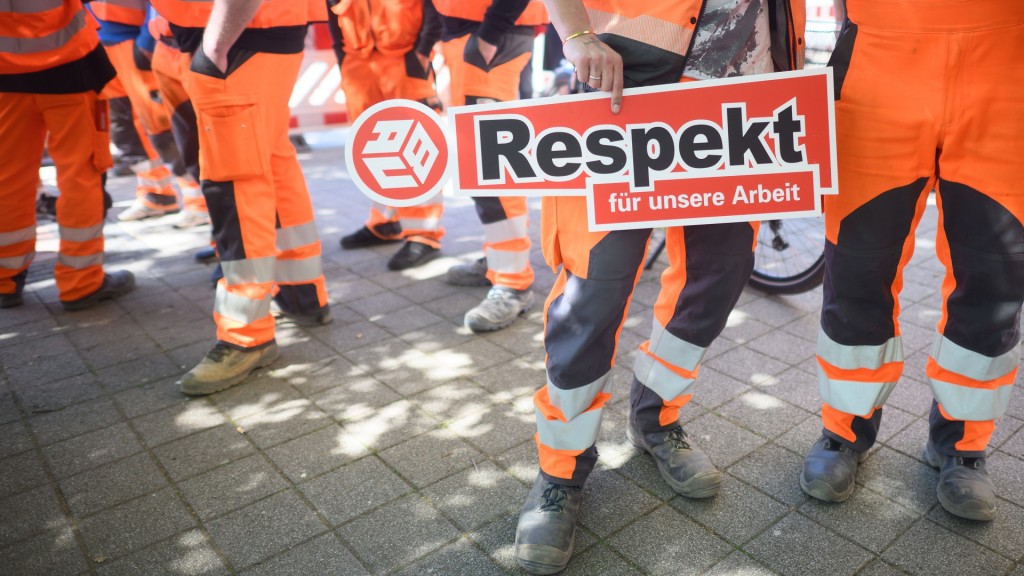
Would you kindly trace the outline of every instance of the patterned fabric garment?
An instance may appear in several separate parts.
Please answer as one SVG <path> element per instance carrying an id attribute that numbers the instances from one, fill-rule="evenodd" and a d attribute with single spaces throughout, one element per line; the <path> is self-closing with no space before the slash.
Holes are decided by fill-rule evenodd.
<path id="1" fill-rule="evenodd" d="M 711 79 L 772 72 L 773 66 L 770 51 L 770 39 L 767 9 L 764 0 L 707 0 L 704 13 L 698 29 L 688 58 L 684 76 L 695 79 Z"/>

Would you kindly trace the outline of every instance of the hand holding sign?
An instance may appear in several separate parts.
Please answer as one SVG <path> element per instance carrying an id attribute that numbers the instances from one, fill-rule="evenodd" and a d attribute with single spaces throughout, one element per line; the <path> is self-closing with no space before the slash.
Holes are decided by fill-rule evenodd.
<path id="1" fill-rule="evenodd" d="M 611 112 L 616 115 L 621 109 L 623 85 L 623 66 L 621 56 L 593 34 L 589 32 L 567 40 L 563 46 L 563 51 L 566 58 L 576 69 L 577 80 L 601 91 L 611 92 Z"/>

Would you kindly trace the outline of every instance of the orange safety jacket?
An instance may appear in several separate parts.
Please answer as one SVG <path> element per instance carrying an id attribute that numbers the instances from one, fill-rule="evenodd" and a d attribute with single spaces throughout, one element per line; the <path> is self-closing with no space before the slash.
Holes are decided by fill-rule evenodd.
<path id="1" fill-rule="evenodd" d="M 148 0 L 91 0 L 90 8 L 97 18 L 105 22 L 112 22 L 135 26 L 141 26 L 144 22 L 148 4 Z"/>
<path id="2" fill-rule="evenodd" d="M 447 17 L 456 18 L 478 22 L 483 22 L 488 8 L 492 5 L 492 0 L 434 0 L 433 4 L 440 15 Z M 546 8 L 541 0 L 531 0 L 523 12 L 514 24 L 518 26 L 535 26 L 547 24 L 549 20 Z"/>
<path id="3" fill-rule="evenodd" d="M 401 56 L 414 49 L 423 21 L 423 0 L 343 0 L 331 9 L 337 15 L 344 42 L 344 50 L 346 54 L 358 54 L 366 57 L 375 49 L 385 55 L 392 56 Z"/>
<path id="4" fill-rule="evenodd" d="M 246 28 L 257 29 L 297 26 L 303 26 L 311 22 L 326 20 L 326 3 L 322 0 L 263 0 L 257 12 Z M 152 0 L 153 5 L 161 15 L 176 26 L 187 28 L 205 28 L 213 6 L 213 0 Z"/>
<path id="5" fill-rule="evenodd" d="M 79 0 L 33 0 L 29 2 L 7 2 L 0 5 L 0 74 L 25 74 L 49 69 L 76 61 L 91 53 L 98 46 L 99 40 L 96 30 Z"/>

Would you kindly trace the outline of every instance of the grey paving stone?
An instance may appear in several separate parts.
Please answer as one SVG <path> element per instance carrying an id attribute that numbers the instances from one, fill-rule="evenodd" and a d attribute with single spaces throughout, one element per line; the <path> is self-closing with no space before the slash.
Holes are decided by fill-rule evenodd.
<path id="1" fill-rule="evenodd" d="M 317 408 L 307 399 L 302 398 L 279 403 L 265 411 L 237 420 L 237 424 L 244 430 L 246 435 L 260 448 L 267 448 L 292 439 L 325 426 L 331 422 L 326 413 Z"/>
<path id="2" fill-rule="evenodd" d="M 859 465 L 857 475 L 857 482 L 866 488 L 883 496 L 901 505 L 923 514 L 936 505 L 937 472 L 921 462 L 884 447 L 873 452 L 867 460 Z"/>
<path id="3" fill-rule="evenodd" d="M 499 516 L 518 512 L 526 498 L 528 489 L 496 467 L 493 463 L 487 461 L 437 483 L 421 491 L 421 495 L 429 499 L 433 506 L 446 515 L 455 525 L 463 530 L 470 530 L 490 521 Z"/>
<path id="4" fill-rule="evenodd" d="M 927 441 L 928 435 L 928 425 L 927 418 L 917 418 L 913 420 L 901 430 L 893 434 L 883 442 L 886 446 L 911 458 L 920 460 L 922 451 Z M 890 408 L 886 407 L 883 413 L 883 427 L 889 415 Z"/>
<path id="5" fill-rule="evenodd" d="M 41 412 L 37 414 L 32 414 L 28 420 L 40 445 L 44 446 L 81 435 L 98 429 L 107 427 L 122 420 L 113 403 L 105 398 L 70 406 L 60 410 Z"/>
<path id="6" fill-rule="evenodd" d="M 96 371 L 97 377 L 104 388 L 113 391 L 123 389 L 173 376 L 180 376 L 182 371 L 176 363 L 172 361 L 161 352 L 124 362 Z"/>
<path id="7" fill-rule="evenodd" d="M 44 532 L 30 539 L 0 550 L 0 566 L 5 574 L 20 576 L 61 576 L 79 574 L 89 568 L 85 558 L 80 550 L 70 527 L 66 526 L 57 530 Z"/>
<path id="8" fill-rule="evenodd" d="M 255 450 L 243 434 L 239 433 L 236 427 L 226 423 L 162 445 L 154 449 L 153 453 L 164 467 L 172 480 L 177 481 L 187 478 L 252 454 Z"/>
<path id="9" fill-rule="evenodd" d="M 379 409 L 392 403 L 401 400 L 401 396 L 372 376 L 359 376 L 352 378 L 348 378 L 343 383 L 317 393 L 310 398 L 317 406 L 339 422 L 354 422 L 373 417 Z"/>
<path id="10" fill-rule="evenodd" d="M 888 562 L 908 572 L 919 574 L 1001 574 L 1009 571 L 1013 564 L 1008 560 L 954 533 L 927 520 L 923 520 L 915 525 L 888 548 L 882 557 Z"/>
<path id="11" fill-rule="evenodd" d="M 17 396 L 25 410 L 31 413 L 40 413 L 60 409 L 96 398 L 104 393 L 95 376 L 90 373 L 82 373 L 55 381 L 43 380 L 24 385 L 14 387 L 13 391 Z"/>
<path id="12" fill-rule="evenodd" d="M 852 575 L 873 558 L 872 554 L 860 547 L 840 537 L 797 513 L 791 513 L 744 547 L 754 558 L 771 569 L 787 575 Z"/>
<path id="13" fill-rule="evenodd" d="M 1007 453 L 1020 459 L 1024 459 L 1024 423 L 1014 418 L 1001 418 L 996 425 L 996 430 L 990 443 L 990 446 L 997 447 L 1002 451 Z M 1002 437 L 1002 441 L 995 436 L 998 434 Z"/>
<path id="14" fill-rule="evenodd" d="M 166 486 L 167 482 L 148 454 L 140 453 L 133 456 L 97 467 L 62 480 L 59 485 L 73 514 L 79 517 L 86 516 L 120 503 L 148 493 L 153 493 Z"/>
<path id="15" fill-rule="evenodd" d="M 544 363 L 542 358 L 536 360 L 518 357 L 507 362 L 486 368 L 479 371 L 472 376 L 472 380 L 492 393 L 508 393 L 517 396 L 521 394 L 532 394 L 546 384 L 546 379 Z"/>
<path id="16" fill-rule="evenodd" d="M 346 429 L 360 442 L 372 450 L 381 451 L 437 428 L 439 423 L 431 416 L 416 409 L 415 404 L 407 400 L 400 400 L 379 408 L 369 416 L 345 423 Z"/>
<path id="17" fill-rule="evenodd" d="M 423 411 L 432 414 L 442 421 L 450 421 L 484 412 L 491 407 L 494 400 L 490 393 L 469 380 L 457 379 L 434 387 L 428 390 L 415 395 L 409 398 Z"/>
<path id="18" fill-rule="evenodd" d="M 978 522 L 962 519 L 947 512 L 940 506 L 935 507 L 928 515 L 928 519 L 958 534 L 994 551 L 1010 559 L 1024 559 L 1024 531 L 1020 530 L 1024 523 L 1024 508 L 1001 499 L 997 504 L 996 518 L 990 522 Z"/>
<path id="19" fill-rule="evenodd" d="M 299 485 L 299 489 L 320 513 L 324 515 L 332 525 L 338 526 L 368 511 L 381 506 L 411 491 L 410 486 L 385 466 L 374 455 L 357 461 Z M 373 482 L 367 482 L 366 478 L 372 478 Z"/>
<path id="20" fill-rule="evenodd" d="M 750 302 L 739 304 L 736 308 L 761 322 L 774 327 L 783 326 L 808 314 L 809 310 L 801 308 L 800 299 L 790 300 L 784 297 L 767 297 L 757 299 Z"/>
<path id="21" fill-rule="evenodd" d="M 566 569 L 558 574 L 565 576 L 627 576 L 644 574 L 639 568 L 623 558 L 611 548 L 600 544 L 581 552 L 575 551 Z"/>
<path id="22" fill-rule="evenodd" d="M 624 556 L 650 574 L 699 574 L 720 561 L 732 552 L 733 548 L 706 529 L 696 524 L 671 507 L 663 506 L 641 518 L 609 539 L 607 543 Z"/>
<path id="23" fill-rule="evenodd" d="M 788 369 L 789 365 L 774 359 L 745 347 L 738 347 L 706 361 L 704 365 L 731 377 L 744 384 L 754 384 L 762 382 L 768 378 L 776 376 Z"/>
<path id="24" fill-rule="evenodd" d="M 432 352 L 445 349 L 449 349 L 478 337 L 463 326 L 460 319 L 458 323 L 445 319 L 427 326 L 401 334 L 397 337 L 414 348 L 427 352 Z"/>
<path id="25" fill-rule="evenodd" d="M 170 441 L 225 423 L 226 419 L 208 399 L 202 398 L 191 400 L 185 403 L 172 405 L 171 407 L 133 419 L 131 424 L 149 447 L 155 447 Z"/>
<path id="26" fill-rule="evenodd" d="M 9 382 L 14 390 L 21 390 L 40 382 L 54 382 L 81 374 L 85 374 L 89 371 L 86 365 L 75 352 L 62 356 L 60 361 L 56 362 L 46 358 L 36 359 L 17 366 L 5 367 L 5 372 Z"/>
<path id="27" fill-rule="evenodd" d="M 484 459 L 483 455 L 445 430 L 437 430 L 411 439 L 379 453 L 379 456 L 414 486 L 423 487 L 472 466 Z"/>
<path id="28" fill-rule="evenodd" d="M 79 348 L 78 353 L 93 370 L 99 370 L 113 365 L 147 357 L 160 353 L 160 349 L 154 341 L 147 337 L 130 336 L 112 340 L 105 340 L 93 343 L 86 347 Z"/>
<path id="29" fill-rule="evenodd" d="M 772 439 L 784 433 L 804 420 L 807 415 L 807 411 L 794 406 L 771 395 L 756 390 L 752 390 L 741 395 L 717 409 L 716 412 L 740 426 L 763 437 Z"/>
<path id="30" fill-rule="evenodd" d="M 510 474 L 525 484 L 531 484 L 538 474 L 539 468 L 538 454 L 536 444 L 533 440 L 529 440 L 499 455 L 495 461 Z"/>
<path id="31" fill-rule="evenodd" d="M 0 388 L 0 423 L 8 423 L 21 418 L 22 414 L 15 402 L 14 395 L 4 386 Z"/>
<path id="32" fill-rule="evenodd" d="M 298 483 L 339 467 L 355 459 L 364 457 L 369 453 L 368 449 L 352 435 L 336 424 L 331 424 L 319 430 L 266 450 L 265 454 L 277 465 L 292 482 Z"/>
<path id="33" fill-rule="evenodd" d="M 0 424 L 0 459 L 8 457 L 33 448 L 33 442 L 24 421 L 18 420 L 4 424 Z"/>
<path id="34" fill-rule="evenodd" d="M 113 399 L 122 412 L 129 418 L 134 418 L 145 415 L 176 405 L 183 405 L 189 402 L 189 398 L 181 393 L 177 381 L 179 376 L 175 376 L 119 391 L 113 395 Z"/>
<path id="35" fill-rule="evenodd" d="M 774 444 L 770 443 L 763 446 L 729 468 L 728 472 L 740 480 L 791 506 L 798 506 L 808 499 L 800 488 L 798 480 L 803 464 L 803 458 Z"/>
<path id="36" fill-rule="evenodd" d="M 875 559 L 867 564 L 858 574 L 858 576 L 897 576 L 905 574 L 907 573 L 892 566 L 879 559 Z"/>
<path id="37" fill-rule="evenodd" d="M 62 508 L 56 497 L 53 487 L 49 485 L 44 485 L 35 489 L 0 500 L 0 508 L 3 512 L 0 522 L 0 549 L 44 531 L 61 531 L 68 527 Z"/>
<path id="38" fill-rule="evenodd" d="M 102 576 L 122 576 L 157 575 L 176 576 L 182 575 L 197 576 L 215 576 L 228 575 L 229 571 L 212 547 L 207 537 L 200 530 L 194 529 L 176 535 L 120 559 L 98 565 L 96 573 Z"/>
<path id="39" fill-rule="evenodd" d="M 749 556 L 740 551 L 736 551 L 714 566 L 707 572 L 707 576 L 773 576 L 777 573 L 769 569 L 756 561 Z"/>
<path id="40" fill-rule="evenodd" d="M 766 439 L 742 428 L 713 413 L 708 413 L 698 418 L 691 423 L 683 425 L 687 432 L 693 439 L 708 455 L 716 466 L 720 468 L 726 468 L 760 447 L 766 443 Z"/>
<path id="41" fill-rule="evenodd" d="M 749 348 L 772 358 L 793 366 L 797 365 L 804 361 L 815 356 L 815 345 L 802 338 L 790 334 L 783 331 L 773 330 L 771 332 L 755 339 L 748 344 Z"/>
<path id="42" fill-rule="evenodd" d="M 341 544 L 333 534 L 326 534 L 296 546 L 249 568 L 242 572 L 242 576 L 307 576 L 319 574 L 328 574 L 342 576 L 353 576 L 370 574 L 362 564 Z"/>
<path id="43" fill-rule="evenodd" d="M 295 389 L 281 380 L 270 375 L 278 369 L 287 365 L 286 359 L 280 358 L 269 368 L 261 369 L 253 372 L 249 375 L 243 384 L 229 388 L 210 396 L 210 400 L 231 420 L 238 421 L 246 417 L 273 409 L 292 401 L 302 399 L 302 395 Z"/>
<path id="44" fill-rule="evenodd" d="M 205 521 L 242 507 L 285 489 L 288 484 L 260 455 L 254 455 L 212 470 L 179 483 L 178 486 L 186 500 L 200 518 Z"/>
<path id="45" fill-rule="evenodd" d="M 716 496 L 704 499 L 674 498 L 669 504 L 697 523 L 712 530 L 717 535 L 736 545 L 741 545 L 780 519 L 788 512 L 789 508 L 727 474 L 722 474 L 722 487 Z"/>
<path id="46" fill-rule="evenodd" d="M 904 532 L 921 517 L 920 512 L 905 508 L 869 490 L 857 489 L 846 503 L 825 503 L 812 498 L 800 507 L 800 511 L 818 523 L 855 542 L 872 552 L 880 553 L 894 540 Z"/>
<path id="47" fill-rule="evenodd" d="M 478 291 L 462 289 L 453 294 L 423 303 L 422 306 L 426 309 L 439 316 L 457 324 L 462 325 L 465 313 L 476 305 L 480 303 L 486 293 L 482 290 Z"/>
<path id="48" fill-rule="evenodd" d="M 886 406 L 882 411 L 882 419 L 877 440 L 880 442 L 886 442 L 915 422 L 919 418 L 892 406 Z"/>
<path id="49" fill-rule="evenodd" d="M 925 383 L 910 377 L 912 371 L 907 367 L 904 372 L 904 376 L 895 387 L 887 400 L 887 404 L 917 416 L 927 416 L 931 406 L 932 396 L 930 387 Z"/>
<path id="50" fill-rule="evenodd" d="M 987 467 L 997 490 L 997 494 L 1019 506 L 1024 506 L 1024 467 L 1021 460 L 1008 455 L 1002 452 L 997 452 L 987 457 Z"/>
<path id="51" fill-rule="evenodd" d="M 789 369 L 776 376 L 769 378 L 764 378 L 754 385 L 755 389 L 764 393 L 772 395 L 807 411 L 816 413 L 821 409 L 822 400 L 818 391 L 818 378 L 815 372 L 808 372 L 798 367 Z"/>
<path id="52" fill-rule="evenodd" d="M 65 478 L 72 475 L 140 452 L 143 448 L 133 432 L 126 423 L 120 423 L 45 447 L 43 452 L 56 478 Z"/>
<path id="53" fill-rule="evenodd" d="M 420 304 L 453 294 L 462 288 L 447 283 L 440 279 L 434 278 L 425 278 L 409 284 L 393 289 L 393 292 L 409 301 Z"/>
<path id="54" fill-rule="evenodd" d="M 412 302 L 389 291 L 379 290 L 364 293 L 362 298 L 345 301 L 347 305 L 368 320 L 376 322 L 384 316 L 390 313 L 400 312 L 409 308 Z"/>
<path id="55" fill-rule="evenodd" d="M 355 350 L 387 341 L 394 338 L 394 335 L 369 321 L 364 321 L 356 323 L 333 327 L 330 331 L 317 334 L 317 338 L 333 350 L 346 355 Z M 351 361 L 355 358 L 347 356 Z"/>
<path id="56" fill-rule="evenodd" d="M 752 317 L 742 310 L 734 309 L 729 315 L 726 326 L 721 333 L 721 337 L 726 338 L 738 344 L 748 344 L 769 332 L 775 331 L 774 328 Z"/>
<path id="57" fill-rule="evenodd" d="M 314 513 L 292 491 L 284 491 L 242 509 L 207 523 L 207 527 L 214 541 L 223 551 L 231 565 L 238 569 L 244 568 L 263 561 L 278 553 L 291 548 L 301 542 L 326 531 L 326 527 L 319 521 Z"/>
<path id="58" fill-rule="evenodd" d="M 494 456 L 503 453 L 508 449 L 532 438 L 536 431 L 535 417 L 531 399 L 512 403 L 499 403 L 489 407 L 481 412 L 447 423 L 446 429 L 471 445 L 489 455 Z"/>
<path id="59" fill-rule="evenodd" d="M 78 521 L 78 525 L 91 557 L 118 558 L 194 526 L 196 521 L 187 512 L 171 488 L 166 489 L 146 495 Z"/>
<path id="60" fill-rule="evenodd" d="M 823 427 L 820 417 L 816 415 L 809 415 L 802 422 L 791 428 L 785 433 L 774 439 L 775 443 L 799 455 L 804 455 L 820 437 L 822 433 Z"/>
<path id="61" fill-rule="evenodd" d="M 780 331 L 802 338 L 807 342 L 811 343 L 813 350 L 818 338 L 819 333 L 821 329 L 820 324 L 820 316 L 818 312 L 813 312 L 780 327 Z M 818 296 L 818 307 L 820 307 L 820 293 Z"/>
<path id="62" fill-rule="evenodd" d="M 504 575 L 508 573 L 495 564 L 466 538 L 462 538 L 454 543 L 445 546 L 421 560 L 398 572 L 402 576 L 449 576 L 455 574 L 471 574 L 475 576 L 497 575 Z"/>
<path id="63" fill-rule="evenodd" d="M 318 349 L 323 348 L 324 352 L 317 359 L 297 359 L 293 357 L 290 349 L 286 358 L 290 363 L 276 368 L 266 373 L 267 378 L 291 386 L 302 395 L 308 398 L 324 391 L 346 384 L 351 380 L 364 377 L 364 373 L 343 357 L 316 341 L 311 341 L 303 345 L 303 357 L 312 348 Z"/>
<path id="64" fill-rule="evenodd" d="M 728 375 L 722 373 L 705 363 L 700 366 L 698 378 L 693 388 L 694 402 L 708 409 L 713 409 L 731 400 L 751 388 L 748 385 Z"/>
<path id="65" fill-rule="evenodd" d="M 433 325 L 444 320 L 435 314 L 424 309 L 417 305 L 413 305 L 399 310 L 390 311 L 373 318 L 373 322 L 392 334 L 401 335 Z M 408 302 L 405 298 L 395 295 L 399 299 Z"/>

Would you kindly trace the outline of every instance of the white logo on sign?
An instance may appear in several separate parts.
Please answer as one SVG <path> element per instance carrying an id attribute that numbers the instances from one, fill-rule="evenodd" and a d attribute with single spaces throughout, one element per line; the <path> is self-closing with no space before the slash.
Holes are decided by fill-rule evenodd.
<path id="1" fill-rule="evenodd" d="M 420 123 L 409 120 L 378 121 L 371 132 L 376 135 L 378 139 L 367 142 L 363 150 L 364 162 L 381 188 L 388 189 L 409 188 L 423 184 L 439 154 L 439 150 Z"/>

